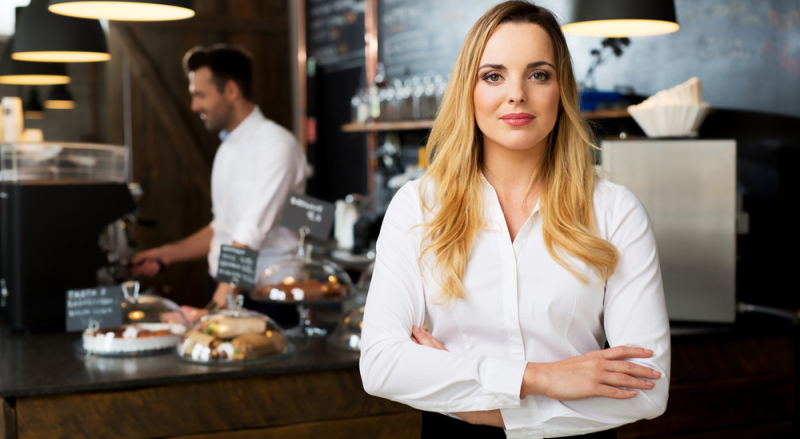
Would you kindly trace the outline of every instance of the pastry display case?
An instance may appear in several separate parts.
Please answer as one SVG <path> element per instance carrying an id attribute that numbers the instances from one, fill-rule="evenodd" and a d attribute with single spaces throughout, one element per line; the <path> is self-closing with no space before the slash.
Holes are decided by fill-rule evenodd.
<path id="1" fill-rule="evenodd" d="M 355 287 L 352 303 L 356 304 L 356 307 L 345 312 L 329 340 L 332 346 L 343 350 L 360 352 L 361 336 L 366 298 L 367 293 L 369 289 L 374 269 L 374 261 L 365 270 L 360 277 Z"/>
<path id="2" fill-rule="evenodd" d="M 270 317 L 254 311 L 243 309 L 244 296 L 240 295 L 235 298 L 229 297 L 228 309 L 217 311 L 204 316 L 185 334 L 175 350 L 179 359 L 194 363 L 214 365 L 233 365 L 259 363 L 282 360 L 291 356 L 294 351 L 294 345 L 287 340 L 283 329 Z"/>
<path id="3" fill-rule="evenodd" d="M 297 304 L 300 317 L 298 326 L 288 331 L 291 337 L 322 337 L 327 335 L 328 331 L 320 327 L 315 320 L 317 304 L 338 303 L 350 296 L 354 290 L 353 283 L 346 271 L 334 262 L 311 258 L 311 245 L 305 246 L 304 241 L 309 230 L 304 226 L 300 231 L 300 240 L 296 256 L 292 259 L 280 262 L 264 270 L 250 294 L 250 298 L 256 301 L 289 304 Z"/>
<path id="4" fill-rule="evenodd" d="M 179 343 L 187 328 L 187 322 L 178 305 L 167 299 L 151 294 L 140 294 L 140 283 L 131 281 L 121 285 L 123 299 L 121 303 L 122 311 L 122 323 L 121 327 L 100 329 L 95 321 L 91 322 L 76 345 L 79 350 L 88 354 L 120 356 L 148 355 L 168 352 Z"/>

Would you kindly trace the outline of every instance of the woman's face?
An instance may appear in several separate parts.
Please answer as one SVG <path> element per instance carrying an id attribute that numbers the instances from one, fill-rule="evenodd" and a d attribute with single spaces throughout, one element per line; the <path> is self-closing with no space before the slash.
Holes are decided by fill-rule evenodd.
<path id="1" fill-rule="evenodd" d="M 560 99 L 554 53 L 550 37 L 539 25 L 510 23 L 499 26 L 489 38 L 479 64 L 478 75 L 473 96 L 477 124 L 484 136 L 484 148 L 498 146 L 515 150 L 525 150 L 544 143 L 554 127 L 557 117 Z"/>

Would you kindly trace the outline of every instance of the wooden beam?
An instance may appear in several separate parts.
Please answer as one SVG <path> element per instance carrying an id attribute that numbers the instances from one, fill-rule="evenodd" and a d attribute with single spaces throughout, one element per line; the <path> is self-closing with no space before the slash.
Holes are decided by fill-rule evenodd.
<path id="1" fill-rule="evenodd" d="M 210 186 L 211 182 L 211 165 L 201 152 L 199 143 L 187 122 L 181 114 L 180 103 L 175 102 L 154 64 L 144 51 L 139 40 L 127 25 L 115 23 L 110 27 L 112 39 L 116 36 L 117 42 L 130 61 L 131 73 L 145 93 L 152 104 L 151 108 L 156 114 L 168 133 L 173 146 L 192 179 L 205 196 L 210 198 L 211 194 Z"/>

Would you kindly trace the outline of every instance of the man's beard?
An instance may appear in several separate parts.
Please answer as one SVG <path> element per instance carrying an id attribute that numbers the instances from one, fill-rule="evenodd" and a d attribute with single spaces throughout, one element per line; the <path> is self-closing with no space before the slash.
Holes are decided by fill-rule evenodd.
<path id="1" fill-rule="evenodd" d="M 226 124 L 218 118 L 212 117 L 206 112 L 206 119 L 203 120 L 206 130 L 212 132 L 219 131 L 225 128 Z"/>

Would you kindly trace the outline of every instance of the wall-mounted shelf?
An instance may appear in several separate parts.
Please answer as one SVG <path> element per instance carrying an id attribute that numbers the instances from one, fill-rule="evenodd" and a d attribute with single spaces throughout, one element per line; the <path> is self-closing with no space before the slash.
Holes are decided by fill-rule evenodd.
<path id="1" fill-rule="evenodd" d="M 382 122 L 374 122 L 365 124 L 357 123 L 353 123 L 342 125 L 341 130 L 344 132 L 361 132 L 384 131 L 418 130 L 433 128 L 434 120 L 419 120 L 417 121 L 404 121 Z"/>
<path id="2" fill-rule="evenodd" d="M 373 122 L 365 124 L 357 123 L 353 123 L 342 125 L 341 130 L 344 132 L 367 132 L 390 131 L 425 130 L 433 128 L 434 120 L 420 120 L 418 121 L 403 121 L 381 122 Z M 587 112 L 582 113 L 588 119 L 598 119 L 619 118 L 630 117 L 626 109 L 619 109 L 617 110 L 606 110 Z"/>

